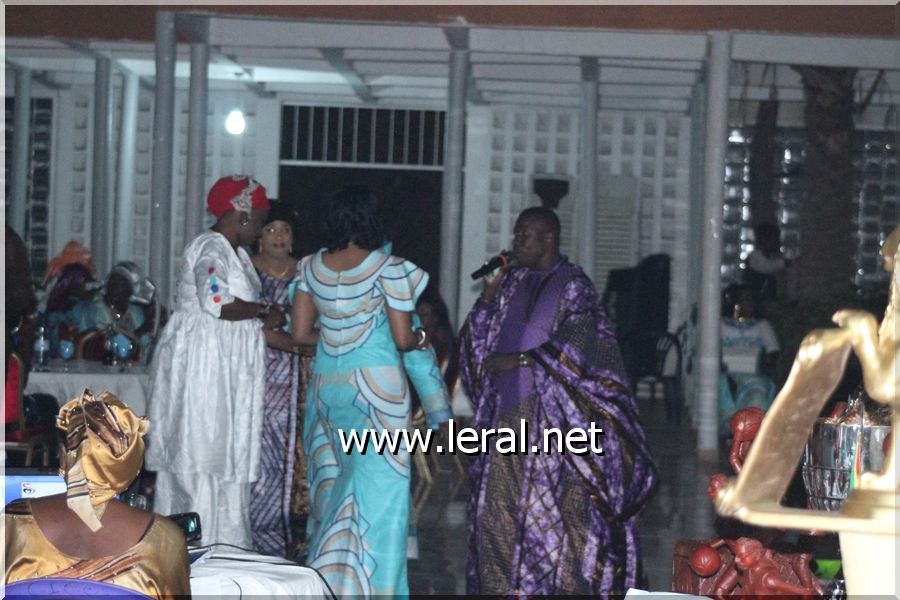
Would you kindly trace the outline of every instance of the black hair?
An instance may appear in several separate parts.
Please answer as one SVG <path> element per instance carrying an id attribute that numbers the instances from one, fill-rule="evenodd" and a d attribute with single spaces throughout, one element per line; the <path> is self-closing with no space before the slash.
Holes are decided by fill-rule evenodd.
<path id="1" fill-rule="evenodd" d="M 437 288 L 429 284 L 416 302 L 416 306 L 426 303 L 431 306 L 433 315 L 440 324 L 450 327 L 449 310 L 446 304 L 440 295 Z"/>
<path id="2" fill-rule="evenodd" d="M 726 287 L 722 294 L 722 316 L 727 317 L 731 317 L 734 313 L 734 308 L 745 293 L 750 293 L 755 303 L 756 295 L 755 291 L 752 287 L 738 283 L 732 283 Z"/>
<path id="3" fill-rule="evenodd" d="M 554 211 L 543 206 L 534 206 L 526 209 L 521 212 L 518 218 L 521 219 L 527 218 L 534 219 L 540 222 L 552 233 L 558 241 L 561 235 L 561 225 L 558 217 Z"/>
<path id="4" fill-rule="evenodd" d="M 385 242 L 384 228 L 377 212 L 377 199 L 366 186 L 354 185 L 345 187 L 332 196 L 325 221 L 325 245 L 330 252 L 346 248 L 351 242 L 364 249 L 373 250 L 380 248 Z"/>

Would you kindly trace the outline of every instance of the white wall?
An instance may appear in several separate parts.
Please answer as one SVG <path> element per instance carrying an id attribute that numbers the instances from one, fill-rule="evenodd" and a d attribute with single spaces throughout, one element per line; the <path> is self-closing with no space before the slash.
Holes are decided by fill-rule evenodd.
<path id="1" fill-rule="evenodd" d="M 563 227 L 562 251 L 574 257 L 575 242 L 573 224 L 580 216 L 574 206 L 578 172 L 578 110 L 506 106 L 470 106 L 468 111 L 462 261 L 460 278 L 463 283 L 457 323 L 461 323 L 480 291 L 480 283 L 470 284 L 469 273 L 485 260 L 510 244 L 512 227 L 518 213 L 526 207 L 541 204 L 530 192 L 530 178 L 533 173 L 562 175 L 571 178 L 570 195 L 561 204 L 559 212 Z M 680 113 L 652 113 L 601 110 L 598 116 L 598 175 L 630 175 L 637 178 L 640 209 L 639 258 L 661 251 L 673 258 L 670 314 L 670 329 L 676 329 L 687 317 L 687 298 L 690 150 L 690 118 Z M 596 281 L 604 279 L 607 269 L 603 257 L 599 255 L 592 275 Z"/>
<path id="2" fill-rule="evenodd" d="M 56 255 L 70 239 L 90 245 L 90 222 L 93 104 L 93 86 L 73 84 L 69 89 L 56 92 L 35 92 L 54 98 L 54 137 L 51 225 L 51 256 Z M 222 174 L 250 174 L 262 182 L 273 197 L 277 196 L 278 150 L 278 132 L 280 128 L 280 105 L 276 99 L 261 100 L 249 92 L 209 91 L 210 105 L 207 124 L 206 189 Z M 144 269 L 148 268 L 150 250 L 150 188 L 152 159 L 153 93 L 142 88 L 140 92 L 135 154 L 133 243 L 131 256 L 114 256 L 114 260 L 133 260 Z M 172 245 L 171 277 L 175 276 L 178 258 L 184 245 L 184 224 L 186 177 L 188 101 L 186 90 L 179 90 L 176 95 L 173 178 Z M 236 106 L 243 107 L 248 127 L 242 136 L 233 136 L 224 131 L 225 115 Z M 121 118 L 121 88 L 117 82 L 114 92 L 114 149 L 118 148 L 118 129 Z M 117 168 L 115 160 L 119 153 L 115 150 L 110 168 L 113 178 Z M 205 203 L 205 197 L 192 201 Z"/>

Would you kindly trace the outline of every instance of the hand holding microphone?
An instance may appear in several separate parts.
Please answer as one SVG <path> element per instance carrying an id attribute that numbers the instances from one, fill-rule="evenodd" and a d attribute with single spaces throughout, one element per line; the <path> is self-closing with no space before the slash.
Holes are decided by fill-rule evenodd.
<path id="1" fill-rule="evenodd" d="M 512 253 L 503 250 L 499 255 L 494 257 L 477 270 L 471 275 L 473 279 L 484 277 L 484 287 L 481 295 L 482 299 L 491 303 L 498 293 L 503 273 L 507 267 L 514 266 L 516 262 Z M 493 276 L 490 274 L 500 267 L 501 272 Z"/>
<path id="2" fill-rule="evenodd" d="M 488 261 L 478 269 L 471 274 L 471 279 L 476 280 L 487 275 L 496 269 L 505 267 L 516 262 L 511 252 L 505 250 Z"/>

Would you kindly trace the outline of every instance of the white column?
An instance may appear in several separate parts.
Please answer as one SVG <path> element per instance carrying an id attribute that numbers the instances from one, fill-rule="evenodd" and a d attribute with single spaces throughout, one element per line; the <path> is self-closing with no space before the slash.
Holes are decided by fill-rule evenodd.
<path id="1" fill-rule="evenodd" d="M 27 187 L 29 175 L 31 124 L 32 76 L 31 70 L 18 67 L 15 71 L 15 99 L 13 121 L 13 135 L 12 160 L 10 179 L 10 199 L 11 203 L 10 226 L 25 240 L 25 233 L 28 200 L 27 195 Z"/>
<path id="2" fill-rule="evenodd" d="M 597 190 L 596 168 L 597 164 L 597 125 L 599 67 L 597 59 L 593 57 L 581 57 L 581 80 L 580 144 L 579 163 L 578 208 L 576 212 L 578 221 L 577 236 L 578 262 L 590 277 L 595 273 L 595 233 Z"/>
<path id="3" fill-rule="evenodd" d="M 134 73 L 125 73 L 123 77 L 123 91 L 119 143 L 117 200 L 115 214 L 114 248 L 113 257 L 114 261 L 131 260 L 133 252 L 134 179 L 135 165 L 137 120 L 139 97 L 139 76 Z"/>
<path id="4" fill-rule="evenodd" d="M 171 214 L 173 138 L 174 124 L 175 67 L 176 49 L 174 13 L 159 10 L 156 16 L 156 82 L 153 132 L 149 262 L 150 278 L 156 283 L 160 300 L 164 304 L 170 304 L 169 272 L 171 257 Z"/>
<path id="5" fill-rule="evenodd" d="M 186 243 L 203 229 L 205 210 L 205 170 L 208 100 L 208 81 L 209 47 L 207 43 L 191 43 L 191 58 L 188 127 L 188 142 L 186 196 L 184 239 Z"/>
<path id="6" fill-rule="evenodd" d="M 448 89 L 448 103 L 442 187 L 440 273 L 440 292 L 447 305 L 450 315 L 456 315 L 458 311 L 460 281 L 459 277 L 461 248 L 464 141 L 466 110 L 466 91 L 469 62 L 469 54 L 467 50 L 451 49 Z"/>
<path id="7" fill-rule="evenodd" d="M 109 196 L 110 166 L 110 157 L 112 149 L 112 69 L 111 60 L 107 58 L 98 58 L 95 62 L 94 103 L 94 119 L 91 188 L 92 192 L 91 213 L 91 249 L 99 276 L 104 277 L 112 267 L 112 249 L 113 243 L 112 224 L 112 209 Z"/>
<path id="8" fill-rule="evenodd" d="M 704 186 L 702 257 L 698 316 L 699 320 L 699 387 L 698 410 L 698 452 L 702 455 L 716 455 L 718 440 L 718 385 L 720 369 L 721 278 L 723 185 L 726 143 L 731 36 L 730 32 L 711 32 L 710 38 L 708 67 Z"/>

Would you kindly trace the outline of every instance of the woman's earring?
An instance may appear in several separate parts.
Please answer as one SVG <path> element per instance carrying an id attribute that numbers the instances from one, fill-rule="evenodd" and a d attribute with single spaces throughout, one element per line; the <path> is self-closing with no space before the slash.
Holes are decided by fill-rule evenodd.
<path id="1" fill-rule="evenodd" d="M 240 223 L 243 227 L 244 226 L 248 225 L 250 222 L 250 217 L 247 213 L 242 213 L 240 219 Z"/>

